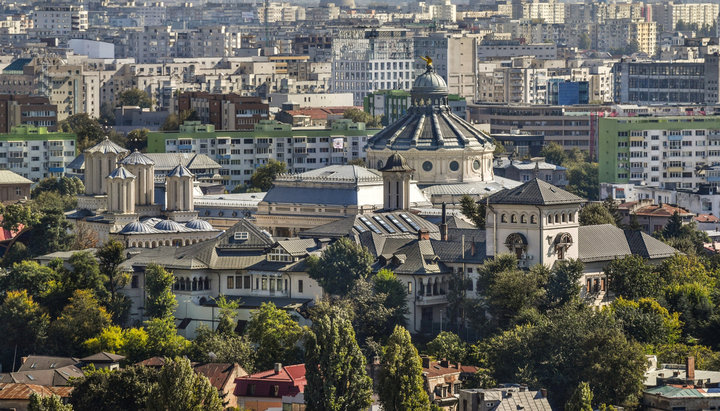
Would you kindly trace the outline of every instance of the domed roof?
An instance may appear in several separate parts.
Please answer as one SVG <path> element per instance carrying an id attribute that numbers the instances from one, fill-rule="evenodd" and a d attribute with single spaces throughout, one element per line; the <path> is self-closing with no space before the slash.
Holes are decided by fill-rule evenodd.
<path id="1" fill-rule="evenodd" d="M 182 231 L 183 227 L 182 225 L 172 220 L 162 220 L 155 225 L 154 228 L 164 231 Z"/>
<path id="2" fill-rule="evenodd" d="M 107 178 L 112 179 L 133 179 L 137 177 L 131 173 L 121 165 L 120 165 L 107 176 Z"/>
<path id="3" fill-rule="evenodd" d="M 155 231 L 150 227 L 143 223 L 138 221 L 134 221 L 124 226 L 120 232 L 122 234 L 140 233 L 143 234 L 153 233 Z"/>
<path id="4" fill-rule="evenodd" d="M 412 149 L 421 150 L 456 149 L 467 149 L 486 152 L 494 150 L 492 138 L 452 112 L 447 103 L 448 90 L 445 81 L 433 70 L 430 58 L 425 58 L 428 63 L 426 72 L 416 78 L 411 94 L 412 105 L 404 116 L 376 134 L 368 140 L 367 150 L 380 150 L 387 149 L 395 151 L 404 151 Z"/>
<path id="5" fill-rule="evenodd" d="M 213 230 L 213 226 L 208 222 L 203 220 L 198 219 L 194 219 L 186 223 L 185 226 L 188 228 L 196 230 Z"/>
<path id="6" fill-rule="evenodd" d="M 85 153 L 98 153 L 105 154 L 109 153 L 116 154 L 124 153 L 128 152 L 128 150 L 114 143 L 106 136 L 103 140 L 94 146 L 89 148 L 85 150 Z"/>
<path id="7" fill-rule="evenodd" d="M 386 163 L 379 171 L 388 172 L 392 172 L 415 171 L 408 164 L 406 159 L 402 155 L 397 153 L 393 153 L 388 159 Z"/>
<path id="8" fill-rule="evenodd" d="M 155 163 L 148 157 L 136 149 L 130 154 L 121 160 L 119 163 L 123 165 L 154 165 Z"/>
<path id="9" fill-rule="evenodd" d="M 192 172 L 188 171 L 190 170 L 184 166 L 180 164 L 179 164 L 166 176 L 169 177 L 193 177 L 193 176 Z"/>

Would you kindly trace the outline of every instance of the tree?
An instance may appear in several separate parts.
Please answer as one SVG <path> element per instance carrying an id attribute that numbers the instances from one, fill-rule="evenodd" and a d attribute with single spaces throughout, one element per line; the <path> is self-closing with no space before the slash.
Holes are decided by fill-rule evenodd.
<path id="1" fill-rule="evenodd" d="M 85 378 L 71 379 L 70 384 L 74 387 L 70 399 L 70 404 L 78 411 L 86 411 L 101 409 L 105 410 L 132 411 L 144 409 L 152 391 L 157 382 L 159 371 L 153 368 L 140 366 L 131 366 L 112 371 L 102 370 L 87 372 Z"/>
<path id="2" fill-rule="evenodd" d="M 495 319 L 501 322 L 508 321 L 522 311 L 529 308 L 537 307 L 544 297 L 543 280 L 536 275 L 538 271 L 530 271 L 526 272 L 520 269 L 515 267 L 495 273 L 488 284 L 484 294 L 491 313 Z"/>
<path id="3" fill-rule="evenodd" d="M 190 344 L 185 338 L 177 334 L 177 330 L 174 321 L 174 317 L 166 318 L 153 318 L 144 322 L 144 328 L 147 333 L 147 356 L 167 356 L 171 357 L 181 355 L 186 351 Z"/>
<path id="4" fill-rule="evenodd" d="M 690 336 L 703 334 L 706 322 L 710 320 L 713 314 L 715 304 L 713 304 L 711 291 L 707 286 L 697 283 L 688 283 L 684 284 L 672 284 L 663 288 L 660 300 L 667 309 L 675 313 L 679 313 L 679 318 L 683 322 L 685 334 Z M 716 329 L 713 333 L 717 333 Z"/>
<path id="5" fill-rule="evenodd" d="M 144 128 L 131 130 L 127 135 L 126 148 L 130 150 L 136 150 L 143 151 L 147 146 L 147 137 L 150 129 Z"/>
<path id="6" fill-rule="evenodd" d="M 378 394 L 384 411 L 402 411 L 406 410 L 413 411 L 427 410 L 429 406 L 429 399 L 424 387 L 424 382 L 422 372 L 422 362 L 415 347 L 412 343 L 410 334 L 404 327 L 396 326 L 388 341 L 381 363 L 381 369 Z"/>
<path id="7" fill-rule="evenodd" d="M 377 275 L 372 281 L 357 280 L 354 286 L 347 296 L 348 304 L 353 314 L 352 323 L 356 334 L 356 338 L 363 347 L 367 348 L 375 342 L 384 343 L 392 332 L 396 325 L 404 326 L 406 321 L 405 317 L 408 312 L 405 296 L 405 289 L 390 270 L 385 270 L 378 274 L 387 278 L 383 280 L 377 280 Z"/>
<path id="8" fill-rule="evenodd" d="M 31 198 L 36 198 L 40 193 L 47 192 L 53 192 L 58 194 L 61 196 L 76 196 L 85 192 L 85 188 L 83 182 L 77 177 L 71 177 L 63 176 L 59 178 L 55 177 L 48 177 L 38 182 L 31 192 Z"/>
<path id="9" fill-rule="evenodd" d="M 678 211 L 675 211 L 671 217 L 668 220 L 662 231 L 663 238 L 673 238 L 680 237 L 682 233 L 683 223 Z"/>
<path id="10" fill-rule="evenodd" d="M 580 162 L 569 165 L 567 173 L 568 179 L 568 184 L 566 187 L 567 190 L 581 197 L 591 201 L 595 201 L 599 199 L 599 184 L 598 163 Z"/>
<path id="11" fill-rule="evenodd" d="M 366 372 L 365 359 L 355 339 L 355 335 L 347 312 L 338 307 L 326 303 L 317 305 L 312 316 L 312 328 L 306 342 L 306 377 L 305 400 L 309 410 L 335 410 L 350 411 L 364 409 L 372 404 L 372 381 Z"/>
<path id="12" fill-rule="evenodd" d="M 44 191 L 46 192 L 41 192 L 34 198 L 33 202 L 36 209 L 43 213 L 53 212 L 58 213 L 73 210 L 77 205 L 77 196 L 66 195 L 62 196 L 56 192 L 52 191 Z"/>
<path id="13" fill-rule="evenodd" d="M 548 301 L 551 306 L 562 306 L 577 298 L 580 293 L 580 286 L 579 281 L 583 274 L 584 269 L 584 265 L 580 260 L 569 259 L 556 262 L 550 274 L 547 286 L 546 296 Z"/>
<path id="14" fill-rule="evenodd" d="M 2 259 L 2 267 L 11 267 L 15 264 L 29 259 L 30 255 L 28 250 L 26 246 L 21 242 L 16 240 L 12 245 L 6 252 Z"/>
<path id="15" fill-rule="evenodd" d="M 642 231 L 643 227 L 642 226 L 639 222 L 636 214 L 631 212 L 630 216 L 629 225 L 628 223 L 627 229 L 631 230 L 632 231 Z"/>
<path id="16" fill-rule="evenodd" d="M 593 411 L 594 409 L 592 405 L 593 395 L 592 391 L 590 388 L 589 384 L 583 381 L 578 385 L 569 401 L 565 405 L 565 411 Z"/>
<path id="17" fill-rule="evenodd" d="M 31 227 L 37 224 L 40 220 L 40 214 L 31 208 L 30 205 L 17 203 L 19 204 L 11 204 L 4 207 L 0 206 L 0 210 L 2 213 L 3 218 L 2 223 L 2 228 L 11 231 L 17 231 L 22 226 L 27 227 Z"/>
<path id="18" fill-rule="evenodd" d="M 48 316 L 24 289 L 19 291 L 8 291 L 0 308 L 0 321 L 3 325 L 4 331 L 0 347 L 13 352 L 13 358 L 17 349 L 20 355 L 31 353 L 41 347 L 47 335 L 49 320 Z M 12 362 L 14 365 L 15 357 Z"/>
<path id="19" fill-rule="evenodd" d="M 247 326 L 246 335 L 255 346 L 257 351 L 256 366 L 260 369 L 266 369 L 271 368 L 275 362 L 294 364 L 301 358 L 299 343 L 304 335 L 304 330 L 285 310 L 277 308 L 273 303 L 269 302 L 262 305 L 251 313 L 251 318 Z"/>
<path id="20" fill-rule="evenodd" d="M 633 255 L 629 255 L 622 258 L 613 260 L 605 267 L 604 271 L 607 276 L 609 284 L 609 289 L 618 296 L 628 299 L 638 299 L 644 297 L 653 297 L 658 291 L 659 282 L 657 275 L 654 274 L 652 268 L 641 256 Z"/>
<path id="21" fill-rule="evenodd" d="M 451 362 L 461 362 L 465 360 L 467 353 L 467 349 L 466 345 L 457 334 L 447 331 L 443 331 L 436 336 L 433 340 L 428 343 L 426 348 L 428 353 L 437 359 L 445 359 Z"/>
<path id="22" fill-rule="evenodd" d="M 14 265 L 7 275 L 0 276 L 0 289 L 7 291 L 16 290 L 14 291 L 26 290 L 29 295 L 37 298 L 43 296 L 52 289 L 52 283 L 59 281 L 59 276 L 57 272 L 49 267 L 43 266 L 34 261 L 23 261 Z"/>
<path id="23" fill-rule="evenodd" d="M 66 251 L 73 242 L 73 236 L 71 232 L 72 225 L 66 220 L 65 216 L 61 210 L 51 212 L 47 212 L 41 216 L 39 222 L 35 225 L 30 233 L 29 249 L 32 255 L 43 255 L 59 251 Z"/>
<path id="24" fill-rule="evenodd" d="M 346 110 L 343 114 L 343 118 L 348 119 L 356 123 L 365 123 L 369 127 L 380 127 L 382 123 L 382 119 L 381 116 L 373 116 L 369 113 L 357 108 L 351 108 Z"/>
<path id="25" fill-rule="evenodd" d="M 628 339 L 632 339 L 645 344 L 662 344 L 675 342 L 680 338 L 681 324 L 677 313 L 671 314 L 655 300 L 650 298 L 642 298 L 637 301 L 626 300 L 620 297 L 611 304 L 610 308 L 624 331 Z"/>
<path id="26" fill-rule="evenodd" d="M 73 406 L 63 403 L 60 397 L 56 395 L 46 396 L 41 396 L 34 392 L 32 392 L 29 398 L 28 411 L 73 411 Z"/>
<path id="27" fill-rule="evenodd" d="M 286 163 L 270 159 L 267 164 L 265 164 L 257 168 L 251 177 L 250 182 L 252 188 L 256 188 L 264 192 L 268 191 L 271 187 L 274 181 L 278 175 L 286 172 L 287 168 Z"/>
<path id="28" fill-rule="evenodd" d="M 97 247 L 99 242 L 99 238 L 96 231 L 92 230 L 86 222 L 80 221 L 76 221 L 73 242 L 69 249 L 74 250 L 84 250 Z"/>
<path id="29" fill-rule="evenodd" d="M 567 155 L 564 149 L 560 144 L 553 142 L 544 145 L 540 153 L 540 155 L 544 157 L 546 162 L 556 165 L 561 166 L 566 163 L 567 159 Z"/>
<path id="30" fill-rule="evenodd" d="M 118 95 L 118 101 L 121 106 L 138 106 L 142 108 L 149 108 L 153 105 L 153 101 L 146 91 L 135 88 L 131 88 L 133 89 L 128 89 L 122 92 Z"/>
<path id="31" fill-rule="evenodd" d="M 82 343 L 98 334 L 111 323 L 110 315 L 106 311 L 99 303 L 94 294 L 88 290 L 76 290 L 69 300 L 69 304 L 64 308 L 60 316 L 50 326 L 51 339 L 54 343 L 57 352 L 68 355 L 77 355 L 82 353 Z"/>
<path id="32" fill-rule="evenodd" d="M 103 130 L 99 122 L 91 117 L 86 113 L 80 113 L 71 115 L 58 123 L 58 129 L 66 133 L 72 133 L 76 134 L 77 140 L 77 149 L 81 152 L 99 142 L 103 138 L 104 134 Z"/>
<path id="33" fill-rule="evenodd" d="M 486 209 L 486 204 L 482 202 L 477 202 L 471 197 L 467 195 L 463 195 L 461 199 L 461 210 L 462 214 L 473 222 L 478 229 L 485 229 Z"/>
<path id="34" fill-rule="evenodd" d="M 370 273 L 373 260 L 372 254 L 365 247 L 353 243 L 350 239 L 343 237 L 333 243 L 324 250 L 320 257 L 311 256 L 307 260 L 309 276 L 320 284 L 326 293 L 343 296 L 348 293 L 356 280 L 361 279 L 366 279 Z"/>
<path id="35" fill-rule="evenodd" d="M 174 319 L 174 312 L 177 306 L 176 298 L 172 290 L 172 286 L 175 281 L 174 275 L 170 272 L 166 271 L 162 266 L 155 264 L 149 264 L 145 270 L 147 299 L 146 306 L 146 313 L 149 317 L 162 319 L 169 318 Z"/>
<path id="36" fill-rule="evenodd" d="M 129 308 L 129 302 L 124 295 L 118 294 L 118 290 L 124 287 L 130 280 L 130 275 L 124 272 L 120 269 L 120 265 L 125 261 L 125 248 L 122 242 L 115 240 L 109 240 L 102 245 L 96 252 L 96 256 L 99 261 L 99 269 L 106 279 L 105 286 L 110 295 L 110 297 L 107 305 L 116 323 L 122 323 L 126 319 Z M 154 282 L 158 277 L 153 277 Z M 170 273 L 170 278 L 174 279 Z M 162 294 L 166 297 L 168 295 Z"/>
<path id="37" fill-rule="evenodd" d="M 214 332 L 207 326 L 199 326 L 196 330 L 196 337 L 192 341 L 188 351 L 188 354 L 191 360 L 201 362 L 237 363 L 246 371 L 250 373 L 256 370 L 255 363 L 255 350 L 252 344 L 246 336 L 241 336 L 234 334 L 231 335 Z"/>
<path id="38" fill-rule="evenodd" d="M 238 301 L 228 301 L 224 295 L 220 295 L 215 301 L 219 309 L 218 322 L 218 326 L 216 331 L 220 334 L 231 335 L 235 334 L 237 312 L 239 305 Z"/>
<path id="39" fill-rule="evenodd" d="M 607 197 L 602 203 L 603 207 L 607 209 L 607 210 L 613 218 L 616 226 L 621 227 L 622 225 L 622 216 L 620 213 L 618 206 L 616 202 L 612 197 Z"/>
<path id="40" fill-rule="evenodd" d="M 129 362 L 136 362 L 147 358 L 148 334 L 143 328 L 129 328 L 123 329 L 118 326 L 113 325 L 103 329 L 98 335 L 85 341 L 83 344 L 88 352 L 105 352 L 116 353 L 124 355 Z"/>
<path id="41" fill-rule="evenodd" d="M 199 121 L 200 119 L 195 110 L 185 110 L 177 114 L 170 114 L 166 119 L 161 128 L 162 131 L 175 131 L 179 130 L 179 126 L 183 124 L 187 121 Z"/>
<path id="42" fill-rule="evenodd" d="M 223 405 L 218 392 L 211 384 L 207 377 L 194 371 L 189 360 L 185 358 L 166 359 L 158 375 L 157 384 L 151 389 L 146 406 L 149 411 L 181 410 L 204 411 L 223 411 Z"/>

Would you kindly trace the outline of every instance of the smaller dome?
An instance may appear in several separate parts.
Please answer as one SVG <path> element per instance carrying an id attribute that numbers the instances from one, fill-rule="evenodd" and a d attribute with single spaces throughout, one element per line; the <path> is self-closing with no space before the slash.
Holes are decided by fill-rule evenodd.
<path id="1" fill-rule="evenodd" d="M 194 219 L 186 223 L 185 226 L 188 228 L 196 230 L 213 230 L 213 229 L 212 225 L 208 222 L 203 220 L 198 219 Z"/>
<path id="2" fill-rule="evenodd" d="M 393 153 L 388 159 L 384 167 L 380 168 L 379 171 L 384 172 L 401 172 L 406 171 L 410 172 L 415 171 L 408 164 L 405 157 L 398 153 Z"/>
<path id="3" fill-rule="evenodd" d="M 131 173 L 121 165 L 120 165 L 107 176 L 108 179 L 133 179 L 137 177 Z"/>
<path id="4" fill-rule="evenodd" d="M 429 93 L 442 93 L 447 94 L 448 92 L 447 84 L 444 79 L 440 75 L 436 73 L 432 65 L 428 64 L 424 73 L 415 78 L 411 93 L 420 93 L 424 94 Z"/>
<path id="5" fill-rule="evenodd" d="M 172 220 L 163 220 L 159 222 L 154 226 L 154 227 L 159 230 L 166 231 L 181 231 L 183 227 L 182 225 Z"/>
<path id="6" fill-rule="evenodd" d="M 141 233 L 145 234 L 153 232 L 152 228 L 145 224 L 138 221 L 129 223 L 124 226 L 120 232 L 122 234 Z"/>
<path id="7" fill-rule="evenodd" d="M 119 162 L 120 164 L 125 165 L 154 165 L 154 162 L 148 157 L 136 149 L 134 151 Z"/>

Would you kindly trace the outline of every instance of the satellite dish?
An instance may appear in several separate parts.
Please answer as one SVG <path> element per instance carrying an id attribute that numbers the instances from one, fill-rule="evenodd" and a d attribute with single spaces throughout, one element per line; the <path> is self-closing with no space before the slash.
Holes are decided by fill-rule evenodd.
<path id="1" fill-rule="evenodd" d="M 217 359 L 217 355 L 213 352 L 209 352 L 208 354 L 208 358 L 212 361 L 215 361 Z"/>

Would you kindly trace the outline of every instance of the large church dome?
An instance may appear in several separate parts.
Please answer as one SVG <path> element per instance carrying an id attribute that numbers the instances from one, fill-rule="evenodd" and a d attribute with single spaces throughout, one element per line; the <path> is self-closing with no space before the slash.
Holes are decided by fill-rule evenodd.
<path id="1" fill-rule="evenodd" d="M 452 112 L 448 104 L 448 87 L 444 79 L 436 73 L 430 61 L 424 73 L 415 79 L 411 93 L 411 104 L 405 116 L 376 134 L 368 140 L 367 153 L 368 164 L 379 169 L 383 167 L 390 156 L 395 152 L 401 152 L 411 167 L 416 170 L 413 177 L 421 184 L 429 184 L 493 180 L 492 164 L 494 148 L 492 138 Z"/>

